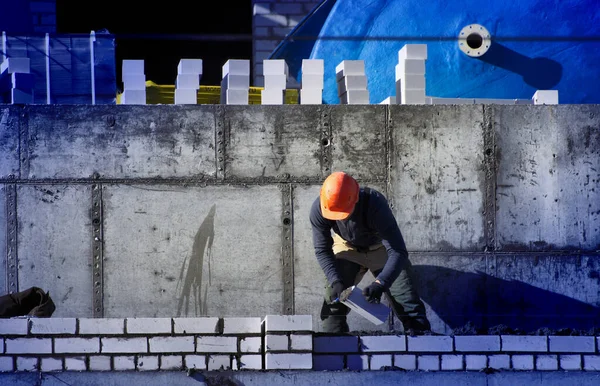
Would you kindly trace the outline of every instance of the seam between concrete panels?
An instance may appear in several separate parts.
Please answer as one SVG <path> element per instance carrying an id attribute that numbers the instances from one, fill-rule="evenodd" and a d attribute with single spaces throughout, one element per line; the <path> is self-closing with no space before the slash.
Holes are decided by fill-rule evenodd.
<path id="1" fill-rule="evenodd" d="M 216 178 L 219 180 L 224 180 L 226 175 L 226 171 L 225 169 L 226 165 L 225 160 L 226 154 L 226 142 L 227 134 L 226 136 L 225 114 L 224 107 L 218 105 L 215 112 L 215 158 Z"/>
<path id="2" fill-rule="evenodd" d="M 292 200 L 293 194 L 293 188 L 291 184 L 283 184 L 279 186 L 282 193 L 282 210 L 281 215 L 282 227 L 281 234 L 282 256 L 283 303 L 282 310 L 283 315 L 293 315 L 295 310 L 294 299 L 294 269 L 293 246 L 293 204 Z"/>
<path id="3" fill-rule="evenodd" d="M 103 301 L 104 296 L 103 287 L 103 210 L 102 191 L 104 188 L 101 184 L 98 183 L 91 185 L 92 205 L 91 215 L 92 219 L 92 287 L 92 313 L 94 317 L 101 318 L 104 316 Z"/>
<path id="4" fill-rule="evenodd" d="M 6 215 L 7 219 L 6 244 L 6 272 L 8 293 L 14 293 L 18 291 L 18 279 L 17 232 L 17 191 L 16 184 L 5 184 Z"/>
<path id="5" fill-rule="evenodd" d="M 324 106 L 319 110 L 321 111 L 320 120 L 320 130 L 321 132 L 320 139 L 321 159 L 320 157 L 321 171 L 321 176 L 319 177 L 325 178 L 331 171 L 332 161 L 331 140 L 332 142 L 331 115 L 331 108 L 328 106 Z"/>

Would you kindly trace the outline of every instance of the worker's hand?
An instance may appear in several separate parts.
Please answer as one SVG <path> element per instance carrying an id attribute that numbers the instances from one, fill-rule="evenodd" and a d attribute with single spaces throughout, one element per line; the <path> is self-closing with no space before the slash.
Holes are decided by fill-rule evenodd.
<path id="1" fill-rule="evenodd" d="M 381 297 L 385 290 L 383 286 L 383 285 L 376 281 L 375 281 L 370 284 L 370 285 L 363 289 L 363 294 L 367 300 L 371 303 L 380 303 Z"/>
<path id="2" fill-rule="evenodd" d="M 344 286 L 341 281 L 337 281 L 332 284 L 332 288 L 330 302 L 339 301 L 340 296 L 344 289 L 345 289 Z"/>

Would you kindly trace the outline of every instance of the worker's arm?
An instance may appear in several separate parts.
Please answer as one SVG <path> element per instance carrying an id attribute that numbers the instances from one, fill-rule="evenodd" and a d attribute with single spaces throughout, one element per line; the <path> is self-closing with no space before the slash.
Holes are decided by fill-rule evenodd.
<path id="1" fill-rule="evenodd" d="M 369 205 L 369 219 L 370 225 L 380 236 L 383 244 L 387 251 L 388 257 L 386 264 L 376 279 L 387 289 L 400 274 L 408 258 L 408 254 L 403 237 L 396 220 L 390 208 L 386 199 L 380 195 L 372 195 Z"/>
<path id="2" fill-rule="evenodd" d="M 310 220 L 312 231 L 313 242 L 316 258 L 327 278 L 330 284 L 341 280 L 340 276 L 335 267 L 335 258 L 332 247 L 333 245 L 333 240 L 331 234 L 331 222 L 322 216 L 320 208 L 319 199 L 317 198 L 312 205 L 310 213 Z"/>

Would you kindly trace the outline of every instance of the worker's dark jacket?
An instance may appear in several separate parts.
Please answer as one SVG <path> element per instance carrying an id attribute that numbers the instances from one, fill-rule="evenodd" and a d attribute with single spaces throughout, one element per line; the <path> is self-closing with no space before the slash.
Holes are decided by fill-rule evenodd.
<path id="1" fill-rule="evenodd" d="M 385 197 L 379 192 L 371 188 L 360 188 L 359 199 L 353 212 L 346 220 L 338 221 L 325 219 L 322 215 L 319 197 L 314 201 L 310 213 L 310 220 L 312 227 L 314 245 L 316 257 L 330 284 L 336 281 L 342 281 L 335 267 L 335 259 L 332 248 L 333 242 L 331 231 L 332 230 L 359 250 L 381 242 L 387 250 L 388 256 L 387 262 L 377 278 L 388 289 L 400 273 L 408 256 L 404 241 L 398 225 Z"/>

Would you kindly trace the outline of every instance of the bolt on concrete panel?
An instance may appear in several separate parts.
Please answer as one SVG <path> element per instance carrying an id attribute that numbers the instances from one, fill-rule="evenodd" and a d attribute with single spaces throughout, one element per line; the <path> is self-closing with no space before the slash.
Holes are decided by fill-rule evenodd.
<path id="1" fill-rule="evenodd" d="M 108 185 L 103 193 L 105 208 L 105 317 L 130 317 L 261 316 L 280 313 L 282 308 L 281 205 L 282 194 L 277 186 L 219 186 L 197 187 L 126 185 Z"/>
<path id="2" fill-rule="evenodd" d="M 320 145 L 319 141 L 321 128 L 320 117 L 321 112 L 318 107 L 310 106 L 285 105 L 283 106 L 254 106 L 250 109 L 246 106 L 227 106 L 224 115 L 225 122 L 224 127 L 229 131 L 226 137 L 226 149 L 225 170 L 227 179 L 243 178 L 276 177 L 280 178 L 287 175 L 298 177 L 314 177 L 320 175 Z"/>
<path id="3" fill-rule="evenodd" d="M 8 221 L 6 213 L 6 202 L 5 185 L 0 184 L 0 291 L 4 294 L 8 293 L 8 289 L 6 281 L 7 273 L 7 238 L 6 240 Z"/>
<path id="4" fill-rule="evenodd" d="M 497 148 L 496 155 L 498 166 L 496 203 L 497 207 L 497 247 L 501 250 L 515 251 L 561 249 L 597 250 L 600 246 L 600 146 L 600 105 L 565 106 L 505 106 L 494 113 Z"/>
<path id="5" fill-rule="evenodd" d="M 0 110 L 0 179 L 5 179 L 14 177 L 19 178 L 19 133 L 20 129 L 19 112 L 16 107 L 2 107 Z"/>
<path id="6" fill-rule="evenodd" d="M 27 161 L 29 168 L 29 178 L 88 178 L 96 173 L 103 178 L 149 178 L 159 176 L 165 178 L 216 177 L 215 156 L 215 119 L 213 106 L 186 106 L 176 105 L 128 106 L 118 107 L 122 112 L 116 115 L 114 106 L 98 105 L 76 106 L 36 106 L 29 109 L 29 135 Z"/>
<path id="7" fill-rule="evenodd" d="M 485 234 L 484 207 L 486 190 L 484 166 L 484 134 L 482 128 L 484 119 L 482 110 L 466 106 L 413 106 L 409 109 L 402 106 L 389 106 L 392 129 L 392 139 L 390 181 L 394 199 L 394 210 L 410 251 L 482 251 L 485 246 Z"/>
<path id="8" fill-rule="evenodd" d="M 18 227 L 18 275 L 19 291 L 36 285 L 49 293 L 57 307 L 52 317 L 92 317 L 92 279 L 91 256 L 92 233 L 90 221 L 91 191 L 90 186 L 80 185 L 21 185 L 17 187 Z"/>
<path id="9" fill-rule="evenodd" d="M 332 158 L 331 163 L 332 171 L 345 171 L 351 174 L 356 178 L 385 179 L 387 175 L 387 157 L 386 149 L 387 137 L 386 106 L 331 105 L 330 109 L 331 119 L 331 134 Z"/>

